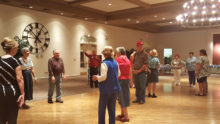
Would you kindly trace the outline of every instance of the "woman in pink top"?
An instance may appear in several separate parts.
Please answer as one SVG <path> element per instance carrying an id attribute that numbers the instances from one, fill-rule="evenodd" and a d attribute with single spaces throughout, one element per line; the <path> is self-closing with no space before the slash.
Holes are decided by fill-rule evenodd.
<path id="1" fill-rule="evenodd" d="M 120 47 L 116 48 L 116 60 L 119 66 L 119 67 L 121 74 L 119 78 L 119 81 L 121 86 L 121 90 L 119 94 L 119 103 L 121 106 L 121 115 L 118 115 L 116 118 L 116 120 L 119 120 L 123 122 L 127 122 L 129 121 L 127 108 L 130 104 L 130 88 L 129 84 L 130 80 L 130 69 L 131 67 L 130 60 L 127 58 L 125 48 L 123 47 Z"/>

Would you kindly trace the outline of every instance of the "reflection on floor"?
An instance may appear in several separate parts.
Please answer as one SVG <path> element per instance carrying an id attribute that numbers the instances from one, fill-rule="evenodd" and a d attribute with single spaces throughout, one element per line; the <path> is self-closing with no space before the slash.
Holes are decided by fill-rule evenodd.
<path id="1" fill-rule="evenodd" d="M 157 91 L 158 98 L 155 99 L 146 97 L 146 102 L 144 105 L 136 104 L 131 103 L 131 105 L 128 110 L 129 110 L 130 121 L 129 124 L 220 124 L 220 81 L 219 83 L 220 78 L 212 77 L 208 78 L 209 87 L 209 91 L 208 96 L 195 96 L 195 93 L 198 92 L 198 88 L 189 87 L 188 82 L 186 76 L 182 80 L 181 86 L 174 86 L 172 83 L 172 77 L 168 76 L 160 76 L 160 80 Z M 88 88 L 87 81 L 85 77 L 77 77 L 81 80 L 70 80 L 63 83 L 63 89 L 65 97 L 63 97 L 64 103 L 62 104 L 55 103 L 53 104 L 47 104 L 47 100 L 43 97 L 35 101 L 27 103 L 32 107 L 28 110 L 19 110 L 18 124 L 97 124 L 98 104 L 98 100 L 99 96 L 98 89 L 92 89 Z M 131 100 L 135 100 L 135 89 L 131 89 Z M 120 112 L 120 108 L 117 103 L 117 114 L 121 113 Z M 38 86 L 39 90 L 34 93 L 40 95 L 40 86 Z M 122 124 L 122 122 L 116 121 L 116 124 Z M 106 112 L 106 121 L 109 115 Z M 45 92 L 44 96 L 48 95 L 45 90 Z M 45 80 L 45 85 L 48 82 Z M 108 124 L 107 120 L 105 124 Z"/>
<path id="2" fill-rule="evenodd" d="M 66 79 L 68 80 L 63 81 L 62 86 L 63 92 L 62 96 L 68 96 L 76 94 L 84 93 L 96 90 L 88 87 L 88 80 L 87 76 L 75 76 L 73 77 Z M 48 91 L 48 79 L 39 79 L 41 80 L 37 80 L 37 84 L 34 84 L 34 90 L 33 97 L 34 101 L 36 101 L 40 100 L 47 99 Z M 54 97 L 56 94 L 56 92 L 54 92 Z"/>

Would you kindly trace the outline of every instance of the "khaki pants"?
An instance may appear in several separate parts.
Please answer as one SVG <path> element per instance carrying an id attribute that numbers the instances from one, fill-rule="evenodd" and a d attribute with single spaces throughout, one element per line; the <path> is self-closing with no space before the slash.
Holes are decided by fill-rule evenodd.
<path id="1" fill-rule="evenodd" d="M 174 81 L 175 85 L 180 85 L 180 82 L 181 78 L 180 80 L 181 76 L 181 69 L 176 69 L 172 70 L 174 71 Z"/>

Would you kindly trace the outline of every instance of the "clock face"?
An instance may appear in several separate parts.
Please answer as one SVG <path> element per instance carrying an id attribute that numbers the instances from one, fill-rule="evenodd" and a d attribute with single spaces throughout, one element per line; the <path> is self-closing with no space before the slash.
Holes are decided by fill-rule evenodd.
<path id="1" fill-rule="evenodd" d="M 39 54 L 44 52 L 47 48 L 49 45 L 50 39 L 48 30 L 41 24 L 39 23 L 32 23 L 28 25 L 27 25 L 24 30 L 22 35 L 22 39 L 24 42 L 28 42 L 30 46 L 29 46 L 30 48 L 30 52 L 35 54 Z"/>

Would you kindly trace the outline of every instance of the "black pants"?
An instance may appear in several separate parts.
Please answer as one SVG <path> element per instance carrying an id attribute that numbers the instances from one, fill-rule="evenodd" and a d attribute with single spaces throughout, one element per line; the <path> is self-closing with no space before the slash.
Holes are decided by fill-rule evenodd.
<path id="1" fill-rule="evenodd" d="M 6 96 L 0 95 L 0 124 L 6 124 L 6 122 L 8 122 L 7 124 L 17 124 L 18 109 L 19 109 L 17 101 L 18 97 L 19 96 Z"/>
<path id="2" fill-rule="evenodd" d="M 93 81 L 92 78 L 93 75 L 97 75 L 98 73 L 98 66 L 97 68 L 91 67 L 90 68 L 90 87 L 93 87 L 93 83 L 95 83 L 95 87 L 98 87 L 98 81 Z"/>
<path id="3" fill-rule="evenodd" d="M 33 83 L 32 74 L 31 70 L 23 70 L 22 73 L 24 80 L 24 86 L 25 96 L 25 100 L 32 100 L 33 98 Z"/>

